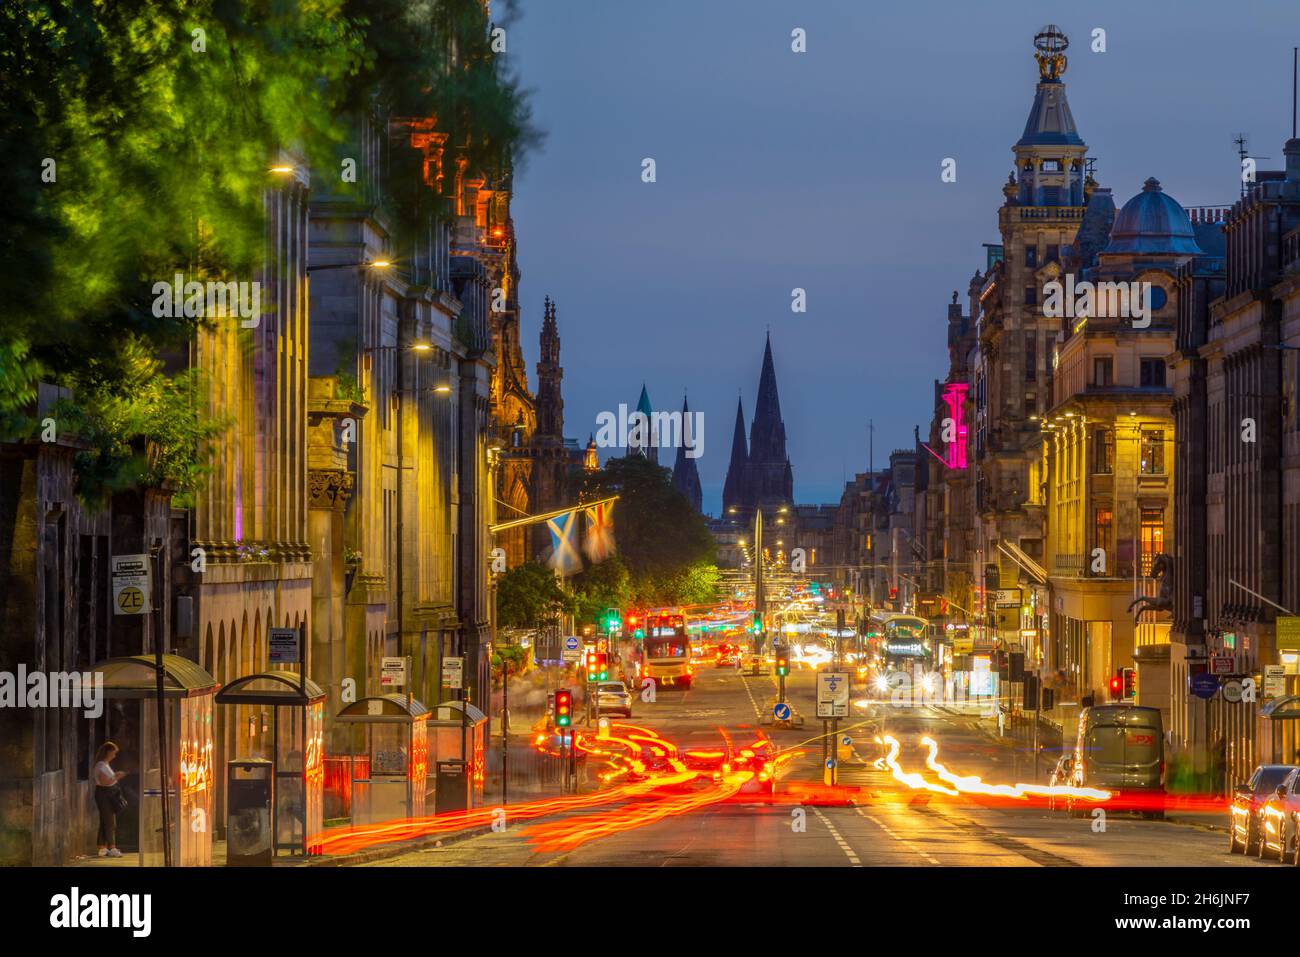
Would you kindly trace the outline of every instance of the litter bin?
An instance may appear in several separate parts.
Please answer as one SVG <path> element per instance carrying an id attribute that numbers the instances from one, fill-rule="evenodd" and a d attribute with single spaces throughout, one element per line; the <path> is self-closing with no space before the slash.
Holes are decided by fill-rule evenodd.
<path id="1" fill-rule="evenodd" d="M 436 778 L 435 813 L 440 814 L 455 811 L 467 811 L 470 807 L 470 778 L 467 772 L 466 762 L 458 760 L 436 761 Z"/>
<path id="2" fill-rule="evenodd" d="M 227 805 L 227 866 L 271 866 L 273 855 L 272 807 L 274 786 L 274 763 L 265 759 L 242 759 L 228 761 Z"/>

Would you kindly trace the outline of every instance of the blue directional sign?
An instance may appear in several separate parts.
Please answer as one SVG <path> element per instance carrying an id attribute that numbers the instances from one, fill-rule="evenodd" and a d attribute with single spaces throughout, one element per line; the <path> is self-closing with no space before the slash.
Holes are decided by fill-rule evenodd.
<path id="1" fill-rule="evenodd" d="M 773 715 L 778 720 L 786 720 L 790 717 L 791 711 L 790 706 L 784 702 L 778 702 L 773 708 Z"/>
<path id="2" fill-rule="evenodd" d="M 848 747 L 852 745 L 852 738 L 848 735 L 843 735 L 842 738 L 841 743 L 843 746 Z"/>
<path id="3" fill-rule="evenodd" d="M 825 765 L 828 770 L 833 770 L 836 766 L 836 760 L 833 758 L 828 758 Z"/>
<path id="4" fill-rule="evenodd" d="M 1207 700 L 1214 697 L 1219 688 L 1219 680 L 1217 676 L 1204 672 L 1192 676 L 1190 681 L 1192 694 Z"/>

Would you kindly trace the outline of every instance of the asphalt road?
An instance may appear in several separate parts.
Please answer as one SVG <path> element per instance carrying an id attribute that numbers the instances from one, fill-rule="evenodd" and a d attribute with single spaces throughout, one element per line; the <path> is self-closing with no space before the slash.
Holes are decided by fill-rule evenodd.
<path id="1" fill-rule="evenodd" d="M 744 794 L 607 834 L 608 828 L 575 847 L 552 851 L 537 847 L 535 821 L 510 822 L 507 808 L 504 830 L 376 862 L 365 866 L 968 866 L 1117 866 L 1134 865 L 1278 867 L 1227 852 L 1224 833 L 1192 824 L 1147 820 L 1111 812 L 1102 822 L 1036 806 L 1014 806 L 970 795 L 953 797 L 910 788 L 869 763 L 882 753 L 871 740 L 883 718 L 886 732 L 900 740 L 899 764 L 908 772 L 925 772 L 926 750 L 918 740 L 927 734 L 939 742 L 941 762 L 957 775 L 980 775 L 986 782 L 1011 784 L 1033 779 L 1026 760 L 988 735 L 973 717 L 945 708 L 880 705 L 854 709 L 859 716 L 842 722 L 857 754 L 839 773 L 850 803 L 827 801 L 822 783 L 821 721 L 814 717 L 814 680 L 810 672 L 797 672 L 788 680 L 787 697 L 806 718 L 803 729 L 772 730 L 759 721 L 775 691 L 774 678 L 738 676 L 734 670 L 706 668 L 691 691 L 661 691 L 653 703 L 636 702 L 633 720 L 685 748 L 719 748 L 727 735 L 737 748 L 764 732 L 780 747 L 805 751 L 781 772 L 775 798 Z M 653 796 L 634 803 L 643 809 L 658 799 Z"/>

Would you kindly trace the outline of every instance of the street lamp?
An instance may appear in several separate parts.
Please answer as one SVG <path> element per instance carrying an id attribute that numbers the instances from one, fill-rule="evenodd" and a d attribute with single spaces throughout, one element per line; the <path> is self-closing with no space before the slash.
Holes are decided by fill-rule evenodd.
<path id="1" fill-rule="evenodd" d="M 308 265 L 305 272 L 309 273 L 331 269 L 350 268 L 367 268 L 382 271 L 393 267 L 392 260 L 382 259 L 366 260 L 360 262 Z"/>

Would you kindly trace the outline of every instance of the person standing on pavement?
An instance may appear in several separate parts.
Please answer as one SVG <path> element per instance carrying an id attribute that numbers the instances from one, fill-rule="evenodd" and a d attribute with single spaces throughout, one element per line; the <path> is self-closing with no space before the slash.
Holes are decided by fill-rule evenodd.
<path id="1" fill-rule="evenodd" d="M 117 744 L 106 740 L 96 752 L 92 775 L 95 785 L 95 802 L 99 812 L 98 847 L 98 857 L 122 857 L 116 845 L 116 818 L 121 802 L 120 780 L 125 776 L 124 772 L 115 772 L 111 766 L 118 753 Z"/>

